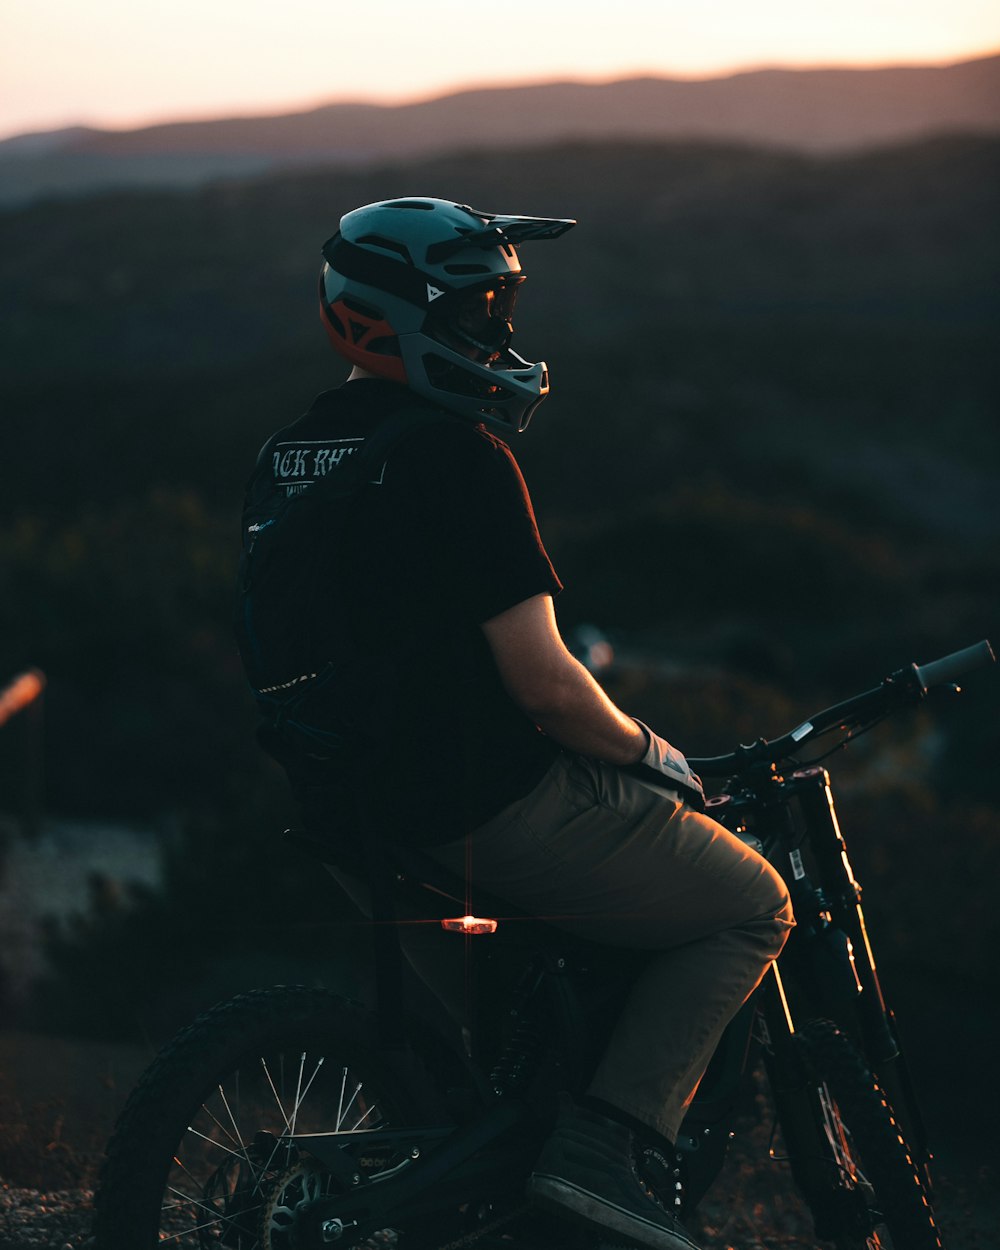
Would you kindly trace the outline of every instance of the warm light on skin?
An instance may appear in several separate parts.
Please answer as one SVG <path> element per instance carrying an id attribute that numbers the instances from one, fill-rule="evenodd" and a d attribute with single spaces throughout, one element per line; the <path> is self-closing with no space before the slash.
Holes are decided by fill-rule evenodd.
<path id="1" fill-rule="evenodd" d="M 499 7 L 478 10 L 465 0 L 375 0 L 369 5 L 329 4 L 327 0 L 173 0 L 170 5 L 137 5 L 127 0 L 9 0 L 0 19 L 0 135 L 79 122 L 124 127 L 160 120 L 295 110 L 336 99 L 400 102 L 469 86 L 560 79 L 609 79 L 640 74 L 707 76 L 751 67 L 941 63 L 987 54 L 1000 48 L 1000 4 L 985 0 L 845 0 L 807 5 L 791 0 L 719 0 L 700 7 L 683 0 L 622 0 L 610 10 L 604 0 L 511 0 Z"/>

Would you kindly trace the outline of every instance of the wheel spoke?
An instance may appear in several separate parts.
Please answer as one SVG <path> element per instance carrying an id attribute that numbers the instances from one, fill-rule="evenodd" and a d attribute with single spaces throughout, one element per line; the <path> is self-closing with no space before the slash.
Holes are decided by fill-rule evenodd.
<path id="1" fill-rule="evenodd" d="M 177 1155 L 173 1155 L 173 1161 L 188 1178 L 195 1187 L 199 1188 L 198 1182 L 190 1171 Z"/>
<path id="2" fill-rule="evenodd" d="M 211 1145 L 242 1162 L 249 1162 L 245 1155 L 238 1152 L 230 1148 L 217 1140 L 202 1133 L 192 1126 L 188 1126 L 188 1131 Z"/>
<path id="3" fill-rule="evenodd" d="M 235 1146 L 243 1146 L 242 1142 L 232 1135 L 222 1122 L 218 1119 L 207 1105 L 202 1104 L 202 1108 L 217 1126 Z"/>
<path id="4" fill-rule="evenodd" d="M 154 1226 L 164 1250 L 259 1249 L 268 1243 L 268 1213 L 278 1221 L 271 1235 L 283 1250 L 299 1235 L 304 1205 L 338 1191 L 337 1183 L 320 1163 L 301 1155 L 294 1136 L 334 1133 L 346 1144 L 390 1123 L 405 1123 L 405 1088 L 398 1097 L 379 1080 L 380 1058 L 370 1021 L 351 1005 L 327 992 L 298 989 L 256 991 L 204 1014 L 157 1058 L 135 1095 L 131 1117 L 109 1145 L 108 1160 L 95 1201 L 99 1244 L 129 1249 L 149 1237 Z M 159 1147 L 166 1180 L 155 1192 L 149 1183 L 150 1156 L 169 1121 L 179 1126 L 172 1147 Z M 395 1244 L 391 1217 L 386 1216 L 387 1229 L 362 1243 L 366 1246 Z"/>
<path id="5" fill-rule="evenodd" d="M 342 1070 L 340 1091 L 339 1096 L 337 1114 L 335 1122 L 335 1130 L 339 1131 L 342 1123 L 343 1103 L 348 1072 L 346 1065 Z"/>
<path id="6" fill-rule="evenodd" d="M 325 1061 L 325 1057 L 320 1057 L 316 1064 L 316 1066 L 305 1087 L 302 1091 L 301 1096 L 297 1101 L 295 1112 L 297 1114 L 298 1108 L 304 1101 L 320 1069 Z"/>
<path id="7" fill-rule="evenodd" d="M 350 1131 L 352 1132 L 356 1131 L 368 1116 L 372 1114 L 377 1109 L 377 1102 L 371 1105 L 354 1125 Z"/>
<path id="8" fill-rule="evenodd" d="M 189 1196 L 169 1185 L 167 1191 L 185 1199 L 190 1205 L 213 1216 L 213 1220 L 208 1225 L 200 1225 L 199 1227 L 209 1227 L 212 1223 L 223 1224 L 236 1227 L 238 1223 L 232 1217 L 218 1211 L 207 1203 Z M 258 1206 L 239 1213 L 243 1215 L 254 1214 L 262 1208 Z M 191 1228 L 184 1231 L 193 1231 Z"/>
<path id="9" fill-rule="evenodd" d="M 218 1087 L 219 1093 L 231 1121 L 242 1153 L 242 1157 L 255 1180 L 257 1179 L 256 1173 L 245 1144 L 240 1133 L 239 1127 L 227 1100 L 224 1089 L 221 1082 Z"/>
<path id="10" fill-rule="evenodd" d="M 290 1132 L 294 1135 L 298 1111 L 300 1106 L 300 1093 L 302 1085 L 302 1078 L 306 1057 L 306 1053 L 302 1052 L 300 1058 L 296 1089 L 295 1099 L 293 1105 Z"/>
<path id="11" fill-rule="evenodd" d="M 222 1220 L 216 1218 L 201 1224 L 193 1225 L 183 1230 L 166 1235 L 160 1233 L 159 1238 L 160 1244 L 178 1240 L 179 1238 L 189 1236 L 191 1233 L 203 1231 L 210 1228 L 217 1227 Z M 231 1223 L 233 1221 L 225 1221 Z"/>
<path id="12" fill-rule="evenodd" d="M 290 1124 L 275 1086 L 265 1057 L 261 1056 L 260 1061 L 276 1103 L 285 1125 L 286 1130 L 290 1130 Z"/>
<path id="13" fill-rule="evenodd" d="M 343 1111 L 343 1117 L 346 1117 L 363 1086 L 363 1083 L 359 1082 L 356 1086 L 354 1091 L 347 1105 Z M 343 1118 L 338 1115 L 338 1121 L 336 1127 L 336 1131 L 340 1132 L 343 1122 Z"/>

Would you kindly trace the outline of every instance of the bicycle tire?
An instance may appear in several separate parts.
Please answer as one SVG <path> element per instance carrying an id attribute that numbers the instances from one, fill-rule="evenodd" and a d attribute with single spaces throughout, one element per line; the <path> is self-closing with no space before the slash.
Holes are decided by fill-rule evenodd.
<path id="1" fill-rule="evenodd" d="M 287 1230 L 295 1200 L 333 1193 L 330 1174 L 293 1158 L 293 1152 L 273 1144 L 289 1131 L 345 1131 L 420 1123 L 428 1094 L 381 1060 L 372 1019 L 355 1004 L 328 991 L 292 986 L 280 986 L 244 994 L 211 1009 L 174 1037 L 153 1061 L 125 1104 L 107 1148 L 94 1201 L 94 1250 L 147 1250 L 166 1243 L 180 1250 L 283 1250 L 295 1241 Z M 393 1229 L 358 1243 L 359 1247 L 396 1245 Z"/>
<path id="2" fill-rule="evenodd" d="M 812 1090 L 817 1124 L 829 1150 L 831 1186 L 824 1195 L 806 1195 L 819 1235 L 834 1243 L 838 1250 L 943 1250 L 943 1242 L 918 1167 L 882 1089 L 851 1041 L 829 1020 L 811 1020 L 793 1036 Z"/>

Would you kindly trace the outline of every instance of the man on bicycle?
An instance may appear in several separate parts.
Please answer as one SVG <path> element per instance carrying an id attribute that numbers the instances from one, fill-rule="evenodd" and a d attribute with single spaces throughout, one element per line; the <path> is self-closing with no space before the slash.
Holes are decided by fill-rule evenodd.
<path id="1" fill-rule="evenodd" d="M 327 823 L 343 814 L 391 839 L 416 845 L 457 873 L 471 861 L 477 884 L 594 941 L 651 952 L 588 1089 L 566 1104 L 528 1183 L 537 1204 L 604 1233 L 665 1250 L 695 1245 L 674 1216 L 674 1144 L 687 1106 L 724 1028 L 780 951 L 793 920 L 784 884 L 768 863 L 703 814 L 702 788 L 679 751 L 618 708 L 562 642 L 552 603 L 561 586 L 539 537 L 531 502 L 508 442 L 522 430 L 549 389 L 547 368 L 511 351 L 515 303 L 523 280 L 518 247 L 564 234 L 573 221 L 488 214 L 446 200 L 409 198 L 372 204 L 346 214 L 325 247 L 319 294 L 323 323 L 335 350 L 354 366 L 346 383 L 319 396 L 305 415 L 270 439 L 248 487 L 241 650 L 264 716 L 263 741 L 283 762 L 306 813 Z M 253 562 L 283 524 L 288 534 L 274 560 L 294 572 L 266 630 L 257 627 Z M 363 486 L 337 512 L 323 511 L 319 486 L 352 464 L 363 465 Z M 312 502 L 292 527 L 279 510 L 296 500 Z M 638 764 L 660 784 L 653 787 L 625 769 Z"/>

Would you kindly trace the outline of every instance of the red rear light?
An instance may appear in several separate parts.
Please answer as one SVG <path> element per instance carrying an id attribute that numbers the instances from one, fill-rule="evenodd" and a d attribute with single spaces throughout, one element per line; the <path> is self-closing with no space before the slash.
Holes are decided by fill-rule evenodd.
<path id="1" fill-rule="evenodd" d="M 498 927 L 498 921 L 494 919 L 481 918 L 469 915 L 461 917 L 442 919 L 441 923 L 443 930 L 471 935 L 494 934 Z"/>

